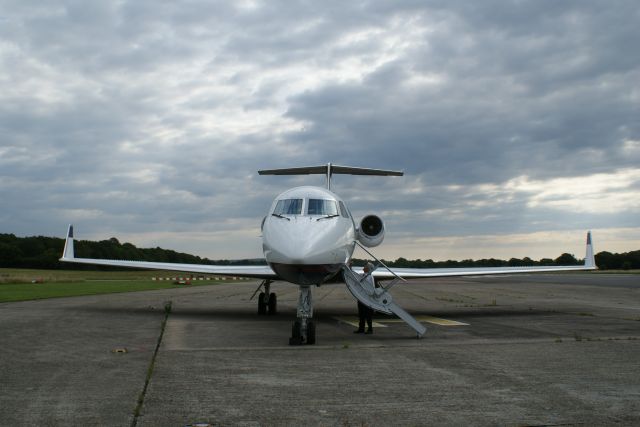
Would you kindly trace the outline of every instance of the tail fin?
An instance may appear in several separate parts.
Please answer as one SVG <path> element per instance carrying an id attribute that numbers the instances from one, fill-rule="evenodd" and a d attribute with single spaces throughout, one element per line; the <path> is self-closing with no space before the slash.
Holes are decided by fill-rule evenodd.
<path id="1" fill-rule="evenodd" d="M 592 242 L 591 231 L 587 232 L 586 250 L 585 263 L 585 267 L 590 267 L 596 269 L 597 267 L 595 261 L 594 253 L 593 248 Z"/>
<path id="2" fill-rule="evenodd" d="M 327 188 L 331 189 L 331 175 L 336 174 L 367 175 L 374 176 L 403 176 L 404 172 L 400 171 L 387 170 L 364 168 L 334 165 L 327 163 L 326 165 L 303 167 L 278 169 L 262 170 L 257 171 L 261 175 L 298 175 L 321 174 L 325 174 L 327 178 Z"/>
<path id="3" fill-rule="evenodd" d="M 61 260 L 69 259 L 73 259 L 75 257 L 74 254 L 74 243 L 73 230 L 73 226 L 74 225 L 70 224 L 68 230 L 64 248 L 63 253 Z"/>

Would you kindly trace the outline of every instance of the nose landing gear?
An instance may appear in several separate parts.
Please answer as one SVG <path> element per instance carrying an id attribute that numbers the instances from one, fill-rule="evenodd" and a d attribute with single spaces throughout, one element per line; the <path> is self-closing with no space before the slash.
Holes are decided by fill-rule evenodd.
<path id="1" fill-rule="evenodd" d="M 316 330 L 315 323 L 312 319 L 313 315 L 312 296 L 310 286 L 300 286 L 300 292 L 298 301 L 297 312 L 298 320 L 295 321 L 292 327 L 292 335 L 289 341 L 289 345 L 299 345 L 306 344 L 313 345 L 316 341 Z"/>
<path id="2" fill-rule="evenodd" d="M 312 345 L 316 343 L 316 326 L 313 320 L 313 313 L 312 296 L 310 286 L 300 286 L 300 291 L 297 308 L 297 319 L 292 326 L 292 333 L 288 343 L 291 345 L 301 345 L 305 344 Z M 264 280 L 253 294 L 252 299 L 264 286 L 264 291 L 259 293 L 258 298 L 258 315 L 273 315 L 277 313 L 277 298 L 275 293 L 270 292 L 270 288 L 271 280 Z"/>

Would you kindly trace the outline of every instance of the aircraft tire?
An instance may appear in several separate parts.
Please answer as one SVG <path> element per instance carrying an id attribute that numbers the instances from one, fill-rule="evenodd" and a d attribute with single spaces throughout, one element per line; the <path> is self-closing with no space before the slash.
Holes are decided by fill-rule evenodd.
<path id="1" fill-rule="evenodd" d="M 258 300 L 258 314 L 261 315 L 265 315 L 267 312 L 267 305 L 264 301 L 265 297 L 265 293 L 261 292 L 259 295 Z"/>
<path id="2" fill-rule="evenodd" d="M 270 293 L 268 301 L 268 313 L 269 315 L 273 315 L 277 314 L 277 297 L 275 293 Z"/>
<path id="3" fill-rule="evenodd" d="M 316 329 L 315 324 L 316 323 L 311 320 L 309 320 L 307 324 L 307 342 L 305 342 L 309 345 L 314 345 L 316 342 Z"/>
<path id="4" fill-rule="evenodd" d="M 293 324 L 292 329 L 292 335 L 289 340 L 289 345 L 301 345 L 302 343 L 301 325 L 299 321 L 295 321 Z"/>

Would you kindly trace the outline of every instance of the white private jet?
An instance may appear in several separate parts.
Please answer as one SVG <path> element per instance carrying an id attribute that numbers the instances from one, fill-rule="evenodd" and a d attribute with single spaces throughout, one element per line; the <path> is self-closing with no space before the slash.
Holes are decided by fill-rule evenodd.
<path id="1" fill-rule="evenodd" d="M 404 172 L 396 171 L 329 165 L 258 171 L 260 175 L 293 175 L 326 174 L 326 188 L 307 186 L 292 188 L 277 196 L 261 225 L 264 256 L 268 264 L 264 266 L 236 265 L 205 265 L 79 258 L 74 257 L 73 226 L 69 225 L 62 261 L 66 262 L 136 268 L 170 270 L 263 279 L 256 292 L 264 288 L 258 299 L 258 314 L 275 314 L 277 310 L 276 294 L 270 291 L 270 284 L 276 280 L 282 280 L 298 285 L 300 290 L 297 308 L 297 319 L 293 325 L 290 344 L 315 344 L 316 338 L 311 291 L 311 287 L 331 283 L 345 283 L 354 297 L 367 306 L 377 311 L 398 316 L 414 329 L 419 338 L 426 332 L 426 328 L 394 302 L 389 290 L 394 285 L 408 278 L 419 278 L 587 270 L 596 269 L 590 232 L 587 236 L 585 265 L 565 266 L 455 268 L 430 268 L 426 269 L 400 268 L 390 269 L 366 249 L 380 245 L 385 235 L 384 221 L 375 214 L 366 215 L 357 226 L 343 200 L 330 190 L 332 174 L 402 176 Z M 377 261 L 372 271 L 364 272 L 362 268 L 352 268 L 349 263 L 357 245 Z M 377 283 L 388 279 L 386 284 Z"/>

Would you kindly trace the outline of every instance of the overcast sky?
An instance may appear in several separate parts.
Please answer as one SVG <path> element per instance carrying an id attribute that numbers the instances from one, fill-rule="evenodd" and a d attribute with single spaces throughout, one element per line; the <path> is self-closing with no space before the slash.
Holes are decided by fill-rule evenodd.
<path id="1" fill-rule="evenodd" d="M 381 214 L 387 225 L 387 240 L 374 253 L 386 258 L 556 257 L 566 251 L 583 258 L 585 232 L 592 228 L 597 251 L 640 250 L 640 7 L 637 1 L 325 1 L 321 2 L 259 1 L 48 1 L 0 0 L 0 232 L 63 237 L 68 223 L 75 223 L 77 239 L 117 238 L 143 247 L 159 246 L 213 258 L 261 257 L 260 222 L 275 195 L 289 187 L 302 184 L 323 185 L 323 177 L 258 177 L 257 169 L 332 164 L 405 170 L 404 178 L 335 176 L 333 189 L 345 199 L 357 218 L 368 212 Z"/>

